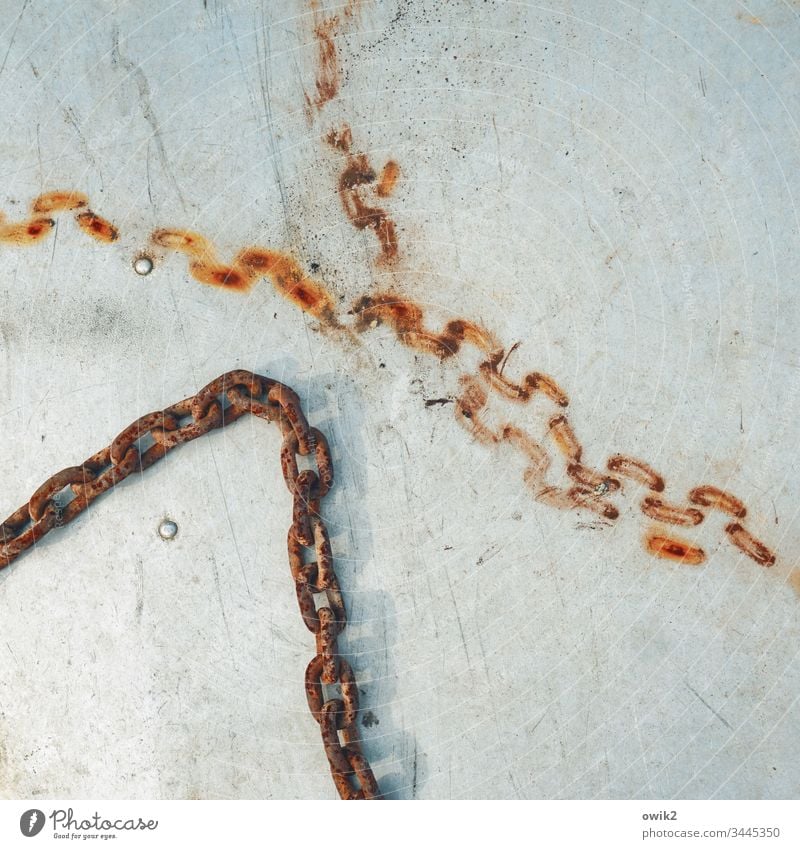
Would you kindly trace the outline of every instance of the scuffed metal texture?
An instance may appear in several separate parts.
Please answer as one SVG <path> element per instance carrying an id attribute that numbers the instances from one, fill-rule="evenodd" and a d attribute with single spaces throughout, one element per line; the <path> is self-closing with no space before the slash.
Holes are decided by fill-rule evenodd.
<path id="1" fill-rule="evenodd" d="M 790 3 L 766 2 L 752 15 L 729 3 L 684 4 L 409 2 L 102 2 L 60 9 L 34 1 L 3 4 L 0 87 L 4 174 L 0 231 L 0 456 L 8 514 L 52 472 L 79 462 L 136 417 L 193 391 L 225 369 L 251 369 L 296 387 L 311 423 L 328 433 L 338 474 L 326 514 L 350 623 L 341 644 L 359 681 L 365 748 L 383 790 L 396 797 L 693 797 L 792 798 L 800 791 L 796 439 L 798 414 L 797 181 L 797 16 Z M 333 798 L 334 789 L 305 700 L 303 677 L 310 647 L 284 561 L 289 498 L 276 459 L 279 435 L 243 422 L 188 446 L 118 489 L 0 575 L 0 794 L 4 797 Z M 642 490 L 625 481 L 616 516 L 544 502 L 525 484 L 539 455 L 526 434 L 548 422 L 564 456 L 579 454 L 577 476 L 631 469 L 627 458 L 646 460 Z M 510 430 L 469 432 L 457 418 L 480 394 L 480 356 L 496 343 L 505 355 L 498 375 L 513 382 L 534 371 L 544 378 L 528 404 L 495 397 L 492 418 Z M 747 557 L 746 532 L 777 556 L 771 567 Z M 661 557 L 676 535 L 688 546 L 678 562 Z M 156 530 L 166 516 L 179 525 L 175 539 L 166 543 Z M 132 264 L 143 252 L 155 261 L 152 273 L 139 277 Z M 555 421 L 561 391 L 569 397 L 568 419 Z M 742 501 L 721 501 L 705 487 L 716 486 Z M 421 309 L 398 317 L 397 297 Z"/>

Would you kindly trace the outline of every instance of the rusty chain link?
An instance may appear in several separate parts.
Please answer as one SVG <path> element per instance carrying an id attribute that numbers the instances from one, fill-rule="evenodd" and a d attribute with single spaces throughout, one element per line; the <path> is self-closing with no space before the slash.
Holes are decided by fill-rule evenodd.
<path id="1" fill-rule="evenodd" d="M 381 792 L 361 746 L 357 727 L 358 691 L 352 668 L 339 654 L 337 640 L 346 624 L 345 605 L 334 568 L 328 531 L 319 511 L 319 504 L 334 485 L 333 464 L 327 440 L 319 430 L 308 425 L 296 392 L 276 381 L 241 369 L 222 374 L 194 395 L 163 410 L 144 415 L 128 426 L 106 447 L 77 466 L 66 468 L 49 477 L 34 493 L 30 500 L 0 524 L 0 568 L 6 567 L 51 530 L 69 523 L 101 495 L 135 472 L 144 471 L 176 447 L 233 422 L 246 413 L 280 424 L 283 440 L 280 455 L 282 473 L 293 500 L 292 521 L 288 534 L 288 559 L 303 622 L 316 637 L 316 652 L 305 672 L 305 690 L 310 711 L 320 727 L 323 744 L 337 791 L 343 799 L 376 799 Z M 298 457 L 313 454 L 317 469 L 298 470 Z M 323 687 L 339 686 L 341 698 L 325 698 Z M 306 563 L 304 549 L 314 549 L 314 559 Z"/>

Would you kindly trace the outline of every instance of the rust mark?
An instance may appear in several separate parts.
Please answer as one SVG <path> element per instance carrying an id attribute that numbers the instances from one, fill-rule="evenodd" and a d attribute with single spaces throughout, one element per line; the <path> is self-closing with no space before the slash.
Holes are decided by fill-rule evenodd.
<path id="1" fill-rule="evenodd" d="M 482 422 L 480 414 L 486 405 L 488 397 L 485 387 L 479 379 L 471 375 L 463 375 L 459 381 L 463 393 L 455 402 L 455 414 L 458 421 L 480 442 L 484 444 L 494 444 L 498 442 L 498 437 Z"/>
<path id="2" fill-rule="evenodd" d="M 719 510 L 735 518 L 745 518 L 747 511 L 745 505 L 735 496 L 714 486 L 704 485 L 691 490 L 688 497 L 690 502 Z"/>
<path id="3" fill-rule="evenodd" d="M 119 232 L 115 226 L 89 209 L 76 215 L 76 221 L 79 227 L 86 233 L 101 242 L 111 242 L 116 241 L 119 237 Z"/>
<path id="4" fill-rule="evenodd" d="M 408 347 L 446 359 L 457 354 L 464 344 L 470 344 L 485 353 L 496 349 L 498 344 L 493 335 L 481 325 L 462 319 L 449 320 L 440 334 L 424 329 L 424 312 L 419 305 L 392 292 L 384 292 L 373 295 L 365 295 L 358 299 L 349 312 L 354 316 L 355 331 L 361 332 L 385 323 L 392 328 L 400 341 Z"/>
<path id="5" fill-rule="evenodd" d="M 382 198 L 387 198 L 393 193 L 400 175 L 400 167 L 398 163 L 393 160 L 388 160 L 384 166 L 375 189 L 377 195 Z"/>
<path id="6" fill-rule="evenodd" d="M 194 279 L 201 283 L 239 292 L 248 292 L 260 278 L 267 277 L 279 293 L 291 301 L 302 310 L 333 326 L 338 326 L 333 299 L 324 287 L 306 274 L 298 263 L 290 256 L 280 252 L 256 246 L 246 247 L 238 252 L 229 266 L 219 262 L 214 248 L 210 241 L 201 235 L 191 231 L 172 229 L 159 229 L 152 234 L 153 242 L 162 247 L 184 253 L 189 259 L 189 272 Z"/>
<path id="7" fill-rule="evenodd" d="M 312 0 L 311 7 L 314 20 L 313 32 L 317 45 L 317 69 L 315 81 L 316 95 L 312 98 L 304 92 L 307 117 L 311 119 L 312 107 L 319 111 L 338 95 L 341 84 L 342 73 L 335 39 L 341 34 L 343 23 L 352 21 L 359 11 L 361 3 L 357 0 L 349 0 L 341 10 L 343 19 L 336 15 L 323 17 L 319 2 Z"/>
<path id="8" fill-rule="evenodd" d="M 640 506 L 643 513 L 653 519 L 669 524 L 685 526 L 696 526 L 704 520 L 704 514 L 695 508 L 684 508 L 671 505 L 656 497 L 645 497 Z"/>
<path id="9" fill-rule="evenodd" d="M 36 217 L 26 221 L 11 223 L 6 223 L 4 214 L 0 212 L 0 242 L 9 243 L 20 246 L 27 246 L 42 240 L 55 226 L 55 220 L 51 218 Z"/>
<path id="10" fill-rule="evenodd" d="M 549 469 L 551 464 L 550 458 L 543 446 L 521 429 L 511 424 L 506 424 L 502 430 L 502 438 L 507 440 L 530 460 L 531 464 L 526 471 L 527 481 L 530 486 L 534 479 L 542 480 Z"/>
<path id="11" fill-rule="evenodd" d="M 34 199 L 31 206 L 32 212 L 38 215 L 49 215 L 54 213 L 88 207 L 89 201 L 87 194 L 77 191 L 54 190 L 41 195 Z"/>
<path id="12" fill-rule="evenodd" d="M 343 208 L 353 226 L 359 230 L 370 229 L 375 233 L 381 247 L 380 262 L 392 263 L 398 257 L 398 244 L 395 224 L 386 211 L 382 207 L 370 205 L 365 200 L 362 194 L 367 186 L 375 195 L 380 196 L 381 182 L 376 185 L 377 175 L 365 154 L 353 154 L 352 149 L 352 130 L 346 125 L 338 130 L 331 130 L 326 137 L 328 145 L 346 156 L 345 166 L 338 180 L 338 191 Z"/>
<path id="13" fill-rule="evenodd" d="M 789 584 L 798 596 L 800 596 L 800 569 L 794 569 L 789 573 L 787 580 Z"/>
<path id="14" fill-rule="evenodd" d="M 582 508 L 597 513 L 607 519 L 614 520 L 618 518 L 619 512 L 615 505 L 593 493 L 587 491 L 580 487 L 574 487 L 566 489 L 550 486 L 539 486 L 528 469 L 525 474 L 525 482 L 534 490 L 534 498 L 538 501 L 554 508 L 565 510 Z"/>
<path id="15" fill-rule="evenodd" d="M 731 541 L 744 553 L 760 565 L 768 567 L 773 565 L 776 561 L 776 556 L 762 543 L 751 534 L 740 523 L 731 523 L 726 526 L 725 531 Z"/>
<path id="16" fill-rule="evenodd" d="M 56 222 L 54 216 L 62 212 L 67 212 L 88 207 L 88 196 L 81 192 L 70 190 L 55 190 L 38 195 L 30 204 L 31 217 L 26 220 L 15 222 L 8 222 L 5 214 L 0 210 L 0 242 L 22 246 L 34 244 L 44 239 L 55 227 Z M 80 229 L 94 237 L 106 241 L 112 241 L 118 237 L 118 231 L 108 222 L 88 210 L 75 216 Z M 89 225 L 86 216 L 91 216 L 103 225 L 98 229 Z M 114 232 L 114 239 L 104 239 L 103 235 Z"/>
<path id="17" fill-rule="evenodd" d="M 643 461 L 620 454 L 615 454 L 607 461 L 607 468 L 621 476 L 632 479 L 657 492 L 661 492 L 665 489 L 664 479 Z"/>
<path id="18" fill-rule="evenodd" d="M 705 551 L 683 540 L 664 536 L 657 532 L 651 532 L 646 538 L 646 547 L 649 552 L 657 557 L 674 560 L 686 565 L 699 565 L 705 561 Z"/>
<path id="19" fill-rule="evenodd" d="M 492 359 L 480 364 L 480 369 L 493 388 L 509 399 L 518 401 L 527 402 L 536 391 L 540 392 L 555 402 L 558 406 L 565 407 L 569 405 L 568 397 L 553 379 L 539 372 L 532 372 L 525 376 L 520 384 L 516 383 L 505 377 L 502 373 L 502 368 L 498 370 L 499 360 Z M 499 354 L 502 358 L 502 349 Z M 504 359 L 501 366 L 505 365 Z"/>
<path id="20" fill-rule="evenodd" d="M 316 93 L 313 104 L 318 110 L 335 98 L 339 91 L 341 74 L 336 45 L 334 39 L 337 34 L 338 24 L 338 17 L 333 17 L 317 23 L 313 30 L 317 41 L 318 59 L 318 69 L 315 83 Z"/>
<path id="21" fill-rule="evenodd" d="M 577 464 L 581 462 L 582 448 L 566 416 L 562 414 L 551 417 L 548 423 L 549 428 L 549 432 L 560 452 L 570 461 Z"/>
<path id="22" fill-rule="evenodd" d="M 609 475 L 602 474 L 579 463 L 574 462 L 568 464 L 566 470 L 568 475 L 581 486 L 599 494 L 607 492 L 617 491 L 621 489 L 621 484 L 619 480 Z"/>

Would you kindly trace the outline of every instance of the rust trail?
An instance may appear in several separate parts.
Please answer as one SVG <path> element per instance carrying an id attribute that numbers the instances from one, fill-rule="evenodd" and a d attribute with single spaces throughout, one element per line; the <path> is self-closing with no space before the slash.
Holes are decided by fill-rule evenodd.
<path id="1" fill-rule="evenodd" d="M 390 159 L 384 166 L 376 187 L 376 194 L 382 198 L 388 198 L 393 192 L 400 175 L 400 167 L 398 163 Z"/>
<path id="2" fill-rule="evenodd" d="M 552 417 L 548 423 L 550 436 L 561 453 L 572 463 L 579 464 L 581 459 L 582 452 L 582 448 L 566 416 L 561 414 Z"/>
<path id="3" fill-rule="evenodd" d="M 304 311 L 333 326 L 339 326 L 335 316 L 334 301 L 325 288 L 307 275 L 293 258 L 280 252 L 256 246 L 246 247 L 238 252 L 230 265 L 219 263 L 215 249 L 209 240 L 196 232 L 173 229 L 161 229 L 154 232 L 151 238 L 156 245 L 185 254 L 189 259 L 189 273 L 196 280 L 207 285 L 240 292 L 248 292 L 261 277 L 268 278 L 278 292 Z"/>
<path id="4" fill-rule="evenodd" d="M 504 396 L 512 400 L 524 402 L 529 401 L 533 394 L 538 391 L 550 398 L 557 406 L 566 407 L 570 404 L 566 394 L 552 378 L 539 372 L 532 372 L 525 376 L 521 383 L 516 383 L 504 376 L 498 368 L 498 360 L 493 357 L 480 365 L 481 372 L 494 389 Z"/>
<path id="5" fill-rule="evenodd" d="M 88 207 L 89 203 L 88 196 L 82 192 L 57 190 L 42 194 L 32 202 L 31 209 L 34 214 L 41 215 L 49 215 L 64 211 L 71 211 L 76 209 Z"/>
<path id="6" fill-rule="evenodd" d="M 115 241 L 119 238 L 119 232 L 110 222 L 90 210 L 76 214 L 76 221 L 79 227 L 86 233 L 99 241 L 108 243 Z"/>
<path id="7" fill-rule="evenodd" d="M 768 567 L 774 565 L 776 558 L 774 554 L 762 543 L 754 537 L 739 523 L 729 523 L 725 529 L 726 533 L 733 544 L 749 557 L 759 564 Z"/>
<path id="8" fill-rule="evenodd" d="M 55 219 L 38 217 L 26 221 L 13 223 L 6 223 L 4 214 L 0 213 L 0 242 L 21 246 L 31 245 L 44 239 L 55 227 Z"/>
<path id="9" fill-rule="evenodd" d="M 494 444 L 498 442 L 498 437 L 482 421 L 480 415 L 486 405 L 488 397 L 485 388 L 477 378 L 471 375 L 463 375 L 459 381 L 463 391 L 461 396 L 455 401 L 455 414 L 458 421 L 480 442 L 484 444 Z"/>
<path id="10" fill-rule="evenodd" d="M 607 461 L 607 468 L 621 476 L 637 481 L 653 491 L 661 492 L 665 489 L 664 479 L 643 461 L 620 454 L 615 454 Z"/>
<path id="11" fill-rule="evenodd" d="M 651 532 L 646 538 L 645 544 L 648 551 L 656 557 L 675 560 L 686 565 L 699 565 L 705 561 L 705 552 L 700 548 L 692 545 L 685 541 L 664 536 L 656 532 Z"/>
<path id="12" fill-rule="evenodd" d="M 541 486 L 528 469 L 525 474 L 525 482 L 533 490 L 534 498 L 538 501 L 556 509 L 567 510 L 582 508 L 587 509 L 611 520 L 618 519 L 619 511 L 612 503 L 578 487 L 563 489 L 552 486 Z"/>
<path id="13" fill-rule="evenodd" d="M 494 351 L 499 345 L 490 332 L 478 324 L 461 319 L 450 320 L 440 334 L 424 329 L 424 314 L 422 308 L 415 303 L 389 291 L 360 297 L 349 312 L 353 315 L 356 332 L 362 332 L 385 323 L 392 328 L 400 341 L 407 346 L 424 353 L 432 354 L 446 360 L 458 353 L 464 344 L 472 345 L 482 352 Z"/>
<path id="14" fill-rule="evenodd" d="M 392 189 L 399 173 L 399 166 L 392 162 L 386 164 L 381 182 L 377 182 L 377 174 L 369 162 L 366 154 L 353 154 L 352 149 L 352 130 L 346 125 L 339 130 L 331 130 L 326 137 L 328 145 L 346 157 L 344 169 L 340 175 L 338 183 L 338 191 L 343 208 L 353 226 L 359 230 L 370 229 L 374 232 L 379 242 L 381 250 L 379 260 L 389 264 L 398 258 L 398 244 L 395 225 L 386 210 L 378 206 L 369 205 L 363 196 L 365 192 L 371 192 L 380 198 L 384 177 Z M 390 171 L 386 177 L 387 167 Z"/>
<path id="15" fill-rule="evenodd" d="M 719 510 L 735 518 L 745 518 L 747 511 L 745 505 L 736 497 L 714 486 L 707 485 L 697 487 L 691 490 L 688 497 L 690 502 Z"/>
<path id="16" fill-rule="evenodd" d="M 688 526 L 696 526 L 704 520 L 704 514 L 695 508 L 683 508 L 670 505 L 658 498 L 652 497 L 645 497 L 640 506 L 643 513 L 653 519 L 669 524 Z"/>
<path id="17" fill-rule="evenodd" d="M 8 222 L 5 214 L 0 210 L 0 242 L 20 246 L 32 245 L 44 239 L 54 230 L 56 222 L 52 215 L 84 209 L 74 217 L 80 229 L 99 241 L 115 241 L 118 237 L 118 231 L 112 224 L 94 213 L 88 210 L 89 199 L 87 195 L 81 192 L 70 190 L 53 190 L 35 197 L 30 206 L 31 218 L 17 222 Z"/>
<path id="18" fill-rule="evenodd" d="M 572 462 L 568 464 L 566 470 L 568 475 L 577 483 L 584 488 L 598 493 L 611 492 L 620 490 L 621 484 L 619 480 L 609 475 L 604 475 L 581 464 Z"/>

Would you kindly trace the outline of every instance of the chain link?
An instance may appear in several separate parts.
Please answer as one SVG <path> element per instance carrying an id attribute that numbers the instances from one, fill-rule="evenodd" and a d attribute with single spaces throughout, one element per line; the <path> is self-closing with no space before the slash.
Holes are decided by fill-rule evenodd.
<path id="1" fill-rule="evenodd" d="M 144 471 L 174 448 L 231 423 L 247 413 L 279 424 L 283 437 L 280 456 L 282 474 L 293 499 L 292 519 L 287 542 L 289 564 L 303 621 L 316 638 L 316 652 L 306 671 L 306 691 L 309 709 L 320 726 L 323 745 L 337 791 L 343 799 L 373 799 L 380 796 L 378 785 L 360 744 L 357 721 L 359 707 L 357 682 L 349 663 L 339 655 L 338 638 L 347 623 L 346 610 L 334 567 L 328 530 L 319 512 L 319 501 L 328 494 L 335 479 L 328 441 L 318 429 L 309 427 L 296 392 L 272 379 L 240 369 L 222 374 L 194 395 L 168 408 L 143 415 L 119 433 L 110 445 L 88 458 L 80 465 L 66 468 L 49 477 L 22 506 L 0 524 L 0 568 L 4 568 L 54 528 L 68 524 L 100 496 L 137 471 Z M 298 470 L 298 457 L 313 454 L 317 469 Z M 337 688 L 341 698 L 325 698 L 322 687 Z M 315 561 L 304 563 L 304 549 L 313 549 Z"/>

